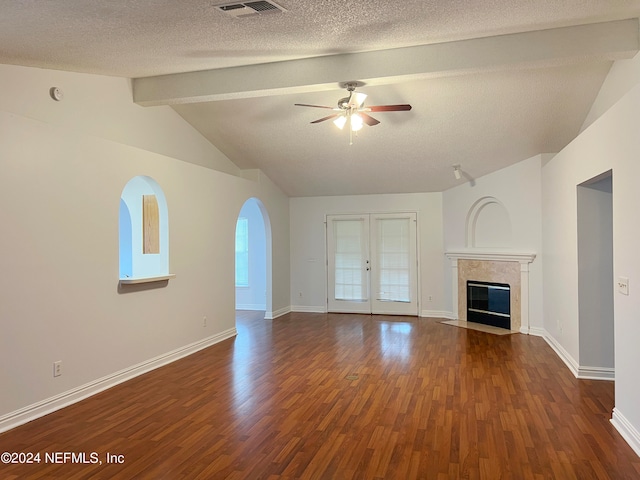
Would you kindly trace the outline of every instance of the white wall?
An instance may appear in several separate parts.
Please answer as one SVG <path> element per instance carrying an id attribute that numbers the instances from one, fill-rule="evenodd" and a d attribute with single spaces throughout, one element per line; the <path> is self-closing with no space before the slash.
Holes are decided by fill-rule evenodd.
<path id="1" fill-rule="evenodd" d="M 93 136 L 136 147 L 149 151 L 235 175 L 240 175 L 240 169 L 187 123 L 170 107 L 142 107 L 132 102 L 131 83 L 128 79 L 86 74 L 80 75 L 70 72 L 5 65 L 0 65 L 0 75 L 3 87 L 0 91 L 0 104 L 2 111 L 65 127 L 80 135 Z M 53 101 L 49 95 L 49 89 L 54 86 L 60 87 L 64 93 L 64 99 L 60 102 Z"/>
<path id="2" fill-rule="evenodd" d="M 442 202 L 440 193 L 422 193 L 418 194 L 376 195 L 290 198 L 291 229 L 291 303 L 293 311 L 326 311 L 327 291 L 325 233 L 325 215 L 345 213 L 378 213 L 415 211 L 418 215 L 418 226 L 420 265 L 420 310 L 422 316 L 441 316 L 450 314 L 450 310 L 445 311 L 444 287 L 442 282 L 445 260 L 442 243 Z"/>
<path id="3" fill-rule="evenodd" d="M 542 169 L 543 203 L 544 295 L 544 326 L 567 362 L 576 362 L 579 357 L 577 218 L 577 203 L 576 186 L 609 170 L 613 169 L 613 224 L 614 278 L 621 276 L 629 278 L 629 295 L 614 294 L 615 376 L 615 406 L 613 422 L 640 455 L 640 383 L 638 379 L 640 324 L 637 317 L 640 310 L 640 262 L 638 210 L 640 203 L 640 190 L 637 185 L 640 174 L 640 85 L 636 85 Z"/>
<path id="4" fill-rule="evenodd" d="M 529 320 L 532 331 L 540 333 L 543 325 L 542 316 L 543 301 L 542 290 L 541 189 L 541 168 L 542 156 L 538 155 L 483 177 L 469 181 L 463 178 L 460 185 L 443 192 L 444 243 L 445 251 L 467 249 L 467 217 L 474 204 L 482 198 L 490 196 L 499 201 L 508 214 L 511 227 L 509 248 L 515 251 L 536 253 L 536 258 L 530 266 L 529 281 Z M 446 299 L 446 308 L 452 310 L 452 291 L 451 266 L 448 261 L 445 273 Z M 503 215 L 502 208 L 496 211 Z"/>
<path id="5" fill-rule="evenodd" d="M 285 309 L 289 304 L 289 200 L 263 175 L 249 180 L 211 169 L 233 167 L 217 150 L 209 145 L 167 106 L 146 110 L 131 103 L 128 80 L 19 67 L 0 66 L 0 222 L 0 264 L 3 274 L 0 284 L 0 362 L 8 368 L 0 368 L 0 430 L 4 430 L 141 370 L 149 360 L 161 361 L 181 352 L 216 341 L 234 333 L 234 239 L 236 218 L 244 201 L 251 197 L 259 197 L 269 212 L 274 239 L 282 243 L 273 245 L 274 305 Z M 163 188 L 169 211 L 170 271 L 178 276 L 159 289 L 118 289 L 118 218 L 120 195 L 128 180 L 139 175 L 149 175 Z M 65 91 L 65 100 L 55 103 L 48 95 L 48 87 L 59 84 Z M 63 361 L 63 376 L 53 378 L 53 361 Z M 174 152 L 175 159 L 155 151 Z"/>

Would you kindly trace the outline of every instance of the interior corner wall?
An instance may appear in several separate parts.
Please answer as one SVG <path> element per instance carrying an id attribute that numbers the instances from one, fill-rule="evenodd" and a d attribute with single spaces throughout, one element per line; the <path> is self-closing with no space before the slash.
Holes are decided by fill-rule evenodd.
<path id="1" fill-rule="evenodd" d="M 467 217 L 474 204 L 483 197 L 491 196 L 499 200 L 508 213 L 511 224 L 511 250 L 537 253 L 534 262 L 530 264 L 529 283 L 529 318 L 530 326 L 534 332 L 542 330 L 543 323 L 542 260 L 541 159 L 541 155 L 533 157 L 469 182 L 461 180 L 462 184 L 443 192 L 444 245 L 445 251 L 466 249 L 467 235 L 466 231 Z M 451 264 L 447 261 L 445 284 L 447 288 L 447 308 L 452 309 L 452 291 Z"/>
<path id="2" fill-rule="evenodd" d="M 169 108 L 156 108 L 131 116 L 134 109 L 125 79 L 16 67 L 0 66 L 0 206 L 0 253 L 3 276 L 0 282 L 0 362 L 11 367 L 0 369 L 0 430 L 49 406 L 71 401 L 89 387 L 175 353 L 235 334 L 234 278 L 235 224 L 242 204 L 250 197 L 259 197 L 269 212 L 274 241 L 283 243 L 273 249 L 274 299 L 286 306 L 289 298 L 289 221 L 288 198 L 265 177 L 255 182 L 212 169 L 219 151 L 197 142 L 198 135 Z M 129 179 L 146 174 L 163 188 L 169 211 L 170 271 L 177 276 L 159 288 L 119 290 L 118 219 L 121 192 Z M 48 87 L 59 84 L 65 91 L 65 99 L 57 104 L 48 95 Z M 63 374 L 55 379 L 52 374 L 54 361 L 63 361 Z M 177 158 L 155 152 L 177 149 Z"/>
<path id="3" fill-rule="evenodd" d="M 258 198 L 266 208 L 271 232 L 271 257 L 269 261 L 269 251 L 267 255 L 267 263 L 271 261 L 271 284 L 267 279 L 267 293 L 271 285 L 271 298 L 267 298 L 267 317 L 275 318 L 291 311 L 290 292 L 290 211 L 289 199 L 262 171 L 255 171 L 253 175 L 250 175 L 252 187 L 255 191 L 252 196 Z"/>
<path id="4" fill-rule="evenodd" d="M 401 212 L 418 212 L 418 227 L 420 266 L 420 315 L 440 317 L 450 315 L 450 311 L 445 311 L 444 286 L 442 281 L 445 259 L 442 244 L 442 202 L 440 193 L 417 193 L 411 194 L 367 195 L 320 197 L 299 197 L 290 199 L 291 233 L 291 303 L 293 311 L 325 312 L 327 307 L 327 294 L 325 216 L 329 214 L 345 214 Z"/>
<path id="5" fill-rule="evenodd" d="M 615 292 L 614 299 L 615 396 L 614 423 L 640 455 L 640 384 L 637 380 L 637 367 L 640 363 L 640 350 L 637 345 L 640 334 L 640 324 L 637 313 L 640 309 L 640 250 L 636 244 L 640 234 L 640 225 L 637 220 L 637 211 L 640 200 L 638 181 L 640 177 L 640 136 L 637 129 L 640 124 L 640 85 L 636 85 L 571 143 L 542 168 L 544 278 L 544 325 L 549 334 L 564 352 L 575 360 L 579 358 L 577 212 L 576 186 L 609 170 L 613 170 L 613 226 L 614 278 L 620 276 L 629 278 L 629 294 L 625 295 Z"/>
<path id="6" fill-rule="evenodd" d="M 640 53 L 637 53 L 633 58 L 617 60 L 613 63 L 609 72 L 605 79 L 595 100 L 581 128 L 581 132 L 583 131 L 634 87 L 640 83 Z"/>

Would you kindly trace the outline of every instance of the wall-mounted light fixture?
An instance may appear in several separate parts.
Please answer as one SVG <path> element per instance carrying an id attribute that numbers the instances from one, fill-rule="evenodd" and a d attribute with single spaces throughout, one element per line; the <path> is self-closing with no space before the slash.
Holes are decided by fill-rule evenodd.
<path id="1" fill-rule="evenodd" d="M 457 181 L 461 179 L 461 174 L 460 165 L 454 165 L 453 167 L 454 171 L 454 175 Z"/>

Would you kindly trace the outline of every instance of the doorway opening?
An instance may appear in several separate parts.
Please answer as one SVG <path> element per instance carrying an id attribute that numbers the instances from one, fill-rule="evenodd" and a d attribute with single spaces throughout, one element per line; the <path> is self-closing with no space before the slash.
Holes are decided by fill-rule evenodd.
<path id="1" fill-rule="evenodd" d="M 235 304 L 236 310 L 265 311 L 265 318 L 273 318 L 272 305 L 272 287 L 271 228 L 268 213 L 263 203 L 258 198 L 249 198 L 241 208 L 236 224 L 235 249 L 235 289 L 236 297 Z"/>
<path id="2" fill-rule="evenodd" d="M 608 171 L 577 186 L 578 291 L 579 313 L 579 378 L 602 379 L 614 380 L 614 300 L 613 261 L 613 193 L 612 172 Z"/>

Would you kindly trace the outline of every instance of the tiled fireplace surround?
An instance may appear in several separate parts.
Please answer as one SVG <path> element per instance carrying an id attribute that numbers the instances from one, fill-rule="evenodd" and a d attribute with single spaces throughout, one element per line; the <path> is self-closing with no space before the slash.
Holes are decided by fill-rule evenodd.
<path id="1" fill-rule="evenodd" d="M 491 252 L 479 250 L 452 251 L 445 253 L 452 263 L 452 285 L 454 317 L 461 321 L 467 321 L 467 293 L 466 284 L 468 280 L 509 284 L 510 288 L 511 324 L 511 330 L 529 334 L 529 264 L 534 260 L 536 255 L 532 253 Z"/>

